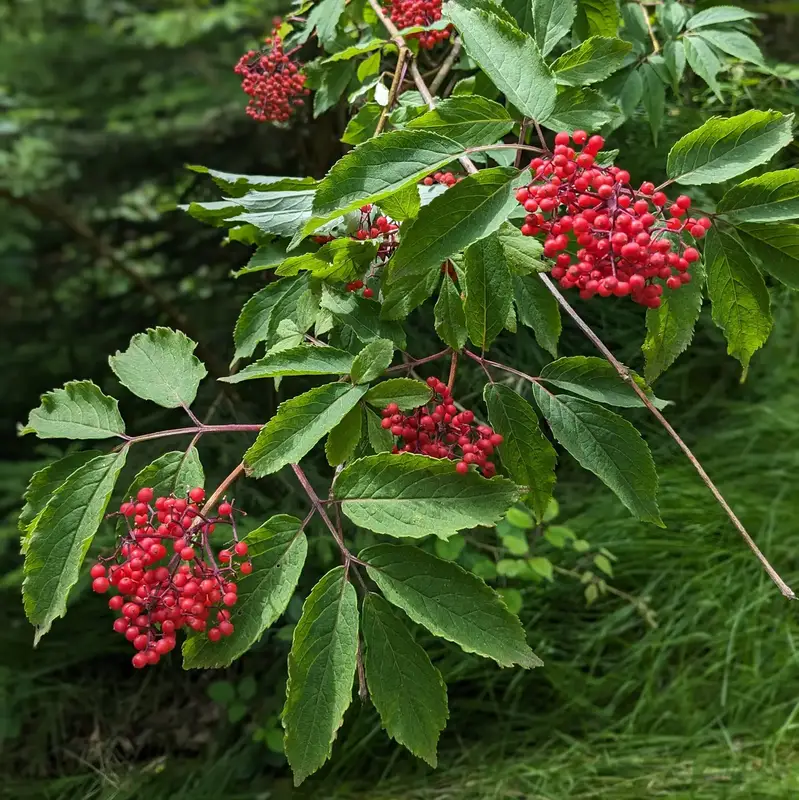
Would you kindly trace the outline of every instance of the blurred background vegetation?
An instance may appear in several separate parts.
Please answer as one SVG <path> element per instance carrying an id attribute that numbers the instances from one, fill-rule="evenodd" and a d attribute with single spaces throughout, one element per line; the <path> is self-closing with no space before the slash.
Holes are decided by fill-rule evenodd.
<path id="1" fill-rule="evenodd" d="M 547 665 L 528 674 L 497 668 L 437 641 L 425 642 L 450 685 L 451 720 L 442 740 L 436 773 L 384 738 L 374 710 L 355 701 L 327 769 L 293 792 L 280 748 L 279 722 L 285 658 L 303 594 L 293 600 L 284 623 L 228 671 L 183 673 L 177 657 L 142 676 L 130 668 L 128 648 L 110 633 L 111 614 L 81 583 L 70 610 L 36 650 L 22 611 L 16 515 L 30 473 L 64 450 L 15 434 L 42 392 L 73 378 L 90 378 L 112 394 L 116 392 L 105 358 L 149 325 L 180 327 L 197 341 L 213 375 L 223 375 L 232 354 L 231 327 L 244 301 L 258 288 L 259 276 L 230 280 L 249 253 L 176 209 L 183 202 L 217 197 L 214 187 L 184 165 L 201 164 L 232 172 L 320 176 L 341 150 L 342 106 L 286 130 L 252 124 L 231 66 L 267 32 L 278 0 L 3 0 L 0 4 L 0 372 L 3 376 L 0 495 L 0 798 L 253 800 L 263 798 L 475 798 L 799 798 L 799 665 L 797 611 L 782 599 L 672 444 L 641 412 L 635 412 L 660 467 L 664 531 L 632 521 L 600 483 L 562 458 L 555 534 L 507 526 L 465 542 L 450 555 L 472 564 L 478 559 L 521 612 L 533 647 Z M 675 402 L 668 413 L 788 582 L 799 585 L 799 393 L 799 305 L 774 284 L 776 331 L 743 385 L 718 333 L 703 319 L 692 348 L 658 384 L 658 395 Z M 652 147 L 646 121 L 633 119 L 612 137 L 633 177 L 659 179 L 669 144 L 708 115 L 754 107 L 790 110 L 799 102 L 799 73 L 795 56 L 799 3 L 749 4 L 768 15 L 758 24 L 771 70 L 752 72 L 735 65 L 724 74 L 725 106 L 696 81 L 670 109 L 659 148 Z M 640 366 L 643 315 L 629 303 L 606 301 L 581 309 L 628 365 Z M 269 385 L 221 395 L 210 380 L 196 407 L 220 421 L 262 421 L 270 416 L 281 396 Z M 280 475 L 238 487 L 238 497 L 256 521 L 277 510 L 304 511 L 304 501 Z M 226 474 L 242 453 L 242 441 L 209 438 L 200 447 L 210 485 Z M 172 415 L 120 394 L 131 433 L 172 426 Z M 547 360 L 528 331 L 498 342 L 506 357 L 530 372 Z M 326 537 L 312 536 L 310 581 L 334 562 Z M 539 570 L 518 574 L 496 565 L 514 555 L 514 537 L 520 553 L 538 558 Z M 457 387 L 464 402 L 479 397 L 480 378 L 463 370 Z M 567 326 L 560 347 L 564 354 L 589 353 L 578 333 Z M 411 352 L 426 353 L 433 343 L 422 326 L 412 334 Z M 130 473 L 162 450 L 138 452 Z M 799 164 L 795 144 L 780 165 Z M 575 549 L 563 527 L 582 541 Z"/>

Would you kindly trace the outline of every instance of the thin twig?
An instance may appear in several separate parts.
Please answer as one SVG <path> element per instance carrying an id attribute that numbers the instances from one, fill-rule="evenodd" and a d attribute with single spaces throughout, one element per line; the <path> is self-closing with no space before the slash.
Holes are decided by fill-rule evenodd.
<path id="1" fill-rule="evenodd" d="M 397 62 L 389 92 L 389 96 L 385 106 L 383 108 L 376 128 L 375 135 L 379 135 L 384 129 L 396 98 L 401 81 L 401 76 L 404 71 L 405 62 L 409 52 L 408 48 L 400 47 Z"/>
<path id="2" fill-rule="evenodd" d="M 452 43 L 452 46 L 446 58 L 442 64 L 436 76 L 430 86 L 430 91 L 432 95 L 436 95 L 441 87 L 444 81 L 454 65 L 460 54 L 462 43 L 460 37 L 455 37 Z"/>
<path id="3" fill-rule="evenodd" d="M 458 351 L 453 351 L 451 359 L 450 369 L 447 384 L 447 388 L 451 391 L 453 387 L 456 375 L 458 362 Z"/>
<path id="4" fill-rule="evenodd" d="M 796 595 L 775 570 L 743 525 L 690 449 L 659 410 L 654 405 L 643 389 L 632 378 L 628 369 L 618 361 L 609 349 L 569 304 L 547 275 L 538 272 L 539 277 L 561 306 L 593 344 L 613 367 L 622 380 L 626 382 L 640 398 L 644 405 L 663 427 L 684 453 L 751 550 L 761 563 L 766 572 L 787 599 L 796 599 Z"/>
<path id="5" fill-rule="evenodd" d="M 527 132 L 531 123 L 529 119 L 524 117 L 520 125 L 520 133 L 519 135 L 517 152 L 515 158 L 514 165 L 517 170 L 521 167 L 522 151 L 521 146 L 526 144 L 526 140 Z"/>
<path id="6" fill-rule="evenodd" d="M 124 435 L 125 443 L 117 447 L 116 450 L 144 441 L 180 435 L 203 435 L 209 433 L 244 432 L 253 432 L 260 431 L 263 426 L 263 423 L 249 424 L 234 424 L 210 425 L 199 424 L 194 426 L 163 430 L 131 437 Z"/>
<path id="7" fill-rule="evenodd" d="M 200 517 L 207 516 L 208 512 L 213 508 L 218 501 L 232 484 L 245 470 L 245 463 L 242 461 L 222 482 L 212 494 L 203 507 L 200 512 Z"/>
<path id="8" fill-rule="evenodd" d="M 647 11 L 643 3 L 639 0 L 638 3 L 641 9 L 648 31 L 652 44 L 654 53 L 657 54 L 660 50 L 660 46 L 655 34 Z"/>
<path id="9" fill-rule="evenodd" d="M 439 359 L 451 352 L 451 348 L 446 348 L 446 349 L 429 356 L 419 359 L 414 359 L 406 361 L 401 364 L 387 368 L 384 372 L 388 373 L 406 370 L 422 364 L 428 363 Z"/>

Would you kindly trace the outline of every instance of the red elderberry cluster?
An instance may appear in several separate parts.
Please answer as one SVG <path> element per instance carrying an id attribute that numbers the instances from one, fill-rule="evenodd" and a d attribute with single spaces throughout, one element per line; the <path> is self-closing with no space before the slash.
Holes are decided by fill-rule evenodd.
<path id="1" fill-rule="evenodd" d="M 382 427 L 401 439 L 404 444 L 394 447 L 393 453 L 406 452 L 417 453 L 437 458 L 457 459 L 456 469 L 459 474 L 466 474 L 472 464 L 481 470 L 485 477 L 490 478 L 496 473 L 496 467 L 488 458 L 504 438 L 488 426 L 475 424 L 474 414 L 469 409 L 459 412 L 453 402 L 451 391 L 446 384 L 434 377 L 426 379 L 434 394 L 428 405 L 420 407 L 407 415 L 401 413 L 396 403 L 390 403 L 382 411 Z"/>
<path id="2" fill-rule="evenodd" d="M 563 288 L 578 288 L 582 298 L 629 295 L 635 302 L 651 308 L 660 307 L 663 287 L 658 278 L 672 291 L 691 281 L 689 265 L 699 259 L 699 251 L 681 238 L 687 233 L 695 240 L 702 238 L 712 224 L 708 218 L 695 218 L 688 215 L 692 199 L 682 194 L 673 203 L 650 182 L 645 182 L 636 190 L 630 187 L 630 173 L 615 166 L 600 167 L 595 164 L 597 154 L 604 144 L 602 136 L 590 136 L 584 131 L 575 131 L 571 138 L 565 131 L 556 135 L 554 153 L 530 161 L 534 177 L 531 183 L 517 192 L 516 197 L 527 213 L 521 232 L 529 236 L 544 234 L 544 255 L 556 260 L 551 272 Z M 567 252 L 573 238 L 577 245 L 576 258 Z M 571 145 L 583 146 L 579 154 Z"/>
<path id="3" fill-rule="evenodd" d="M 301 66 L 290 58 L 296 50 L 284 53 L 282 39 L 278 34 L 279 20 L 270 37 L 265 38 L 265 43 L 270 49 L 266 52 L 259 52 L 252 50 L 242 56 L 233 71 L 242 76 L 242 88 L 250 97 L 246 113 L 258 122 L 285 122 L 289 120 L 296 107 L 304 104 L 302 97 L 310 93 L 304 86 L 307 77 L 301 72 Z"/>
<path id="4" fill-rule="evenodd" d="M 389 0 L 386 6 L 392 20 L 398 28 L 403 29 L 418 26 L 428 26 L 440 20 L 442 15 L 442 0 Z M 442 30 L 433 30 L 410 35 L 405 38 L 418 38 L 421 49 L 433 49 L 437 43 L 450 38 L 450 27 Z"/>
<path id="5" fill-rule="evenodd" d="M 425 177 L 421 182 L 427 186 L 431 186 L 436 183 L 447 186 L 451 186 L 463 180 L 463 176 L 457 176 L 451 172 L 441 172 L 439 171 L 430 176 Z"/>
<path id="6" fill-rule="evenodd" d="M 107 601 L 110 609 L 121 613 L 113 625 L 114 630 L 123 635 L 137 651 L 132 660 L 133 666 L 140 669 L 155 664 L 176 646 L 176 631 L 182 628 L 205 633 L 213 643 L 234 632 L 229 609 L 237 603 L 236 574 L 246 575 L 252 573 L 252 562 L 245 560 L 248 550 L 246 542 L 236 541 L 231 549 L 221 550 L 218 555 L 220 567 L 214 559 L 208 539 L 216 524 L 225 523 L 232 526 L 234 540 L 237 540 L 232 505 L 227 502 L 220 503 L 215 518 L 203 517 L 198 507 L 205 497 L 204 489 L 192 488 L 186 498 L 158 497 L 152 503 L 154 494 L 150 487 L 139 490 L 136 500 L 122 503 L 118 513 L 127 521 L 128 529 L 122 537 L 113 556 L 100 560 L 91 569 L 92 589 L 102 594 L 113 588 L 118 592 Z"/>
<path id="7" fill-rule="evenodd" d="M 398 225 L 385 216 L 377 213 L 372 204 L 361 206 L 359 227 L 353 238 L 363 241 L 381 239 L 376 256 L 377 260 L 370 269 L 364 279 L 357 279 L 347 284 L 347 290 L 353 292 L 363 288 L 363 296 L 368 299 L 374 296 L 373 289 L 365 285 L 365 281 L 374 277 L 378 269 L 383 266 L 393 253 L 398 245 L 397 237 Z"/>

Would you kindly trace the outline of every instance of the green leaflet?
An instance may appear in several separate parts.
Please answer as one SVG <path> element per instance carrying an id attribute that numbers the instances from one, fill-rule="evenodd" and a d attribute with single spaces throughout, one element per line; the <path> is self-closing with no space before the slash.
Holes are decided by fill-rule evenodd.
<path id="1" fill-rule="evenodd" d="M 385 198 L 380 201 L 380 209 L 389 217 L 396 221 L 400 222 L 415 218 L 418 214 L 421 207 L 421 200 L 419 192 L 419 186 L 416 184 L 408 184 L 404 188 Z"/>
<path id="2" fill-rule="evenodd" d="M 363 414 L 361 407 L 356 404 L 329 433 L 325 445 L 325 451 L 328 462 L 331 466 L 336 466 L 350 459 L 361 438 Z"/>
<path id="3" fill-rule="evenodd" d="M 318 182 L 312 177 L 292 177 L 237 174 L 220 171 L 200 165 L 187 165 L 188 169 L 197 173 L 209 175 L 217 186 L 233 197 L 246 195 L 251 189 L 274 191 L 282 191 L 288 189 L 312 189 Z"/>
<path id="4" fill-rule="evenodd" d="M 366 407 L 365 412 L 367 423 L 367 437 L 369 445 L 374 453 L 392 452 L 396 440 L 389 430 L 382 428 L 380 416 L 370 409 Z"/>
<path id="5" fill-rule="evenodd" d="M 514 276 L 514 299 L 520 321 L 525 325 L 532 328 L 539 346 L 551 353 L 553 357 L 557 357 L 557 346 L 562 326 L 559 306 L 554 297 L 539 278 L 535 276 Z"/>
<path id="6" fill-rule="evenodd" d="M 555 106 L 549 118 L 542 122 L 543 126 L 551 130 L 572 132 L 577 129 L 595 129 L 611 123 L 619 116 L 619 109 L 603 97 L 594 89 L 585 89 L 574 87 L 561 87 L 557 95 Z"/>
<path id="7" fill-rule="evenodd" d="M 739 360 L 743 368 L 742 381 L 746 376 L 751 355 L 766 342 L 772 327 L 769 293 L 760 274 L 737 237 L 732 233 L 723 232 L 713 228 L 708 233 L 705 249 L 708 294 L 711 300 L 713 321 L 723 330 L 728 344 L 728 353 Z"/>
<path id="8" fill-rule="evenodd" d="M 542 54 L 546 56 L 570 30 L 576 14 L 576 8 L 574 0 L 516 0 L 528 7 L 532 7 L 533 22 L 536 42 Z"/>
<path id="9" fill-rule="evenodd" d="M 255 442 L 244 455 L 244 460 L 250 472 L 257 478 L 277 471 L 288 464 L 299 462 L 323 436 L 332 430 L 358 402 L 367 391 L 367 386 L 353 386 L 343 383 L 331 383 L 310 390 L 281 403 L 276 414 L 261 430 Z"/>
<path id="10" fill-rule="evenodd" d="M 244 306 L 237 320 L 234 331 L 235 359 L 247 358 L 251 356 L 260 342 L 267 342 L 267 348 L 276 341 L 278 326 L 282 320 L 289 319 L 298 322 L 298 326 L 305 330 L 313 321 L 308 313 L 310 294 L 308 278 L 305 274 L 272 282 L 251 297 Z"/>
<path id="11" fill-rule="evenodd" d="M 361 551 L 358 557 L 368 564 L 367 571 L 389 602 L 401 608 L 411 619 L 427 628 L 431 633 L 458 644 L 463 649 L 494 660 L 502 666 L 520 665 L 525 668 L 539 667 L 542 663 L 527 645 L 525 632 L 517 617 L 511 614 L 497 594 L 480 579 L 451 561 L 446 561 L 411 545 L 380 544 Z"/>
<path id="12" fill-rule="evenodd" d="M 700 127 L 680 139 L 669 152 L 667 169 L 669 177 L 680 183 L 694 185 L 720 183 L 765 162 L 791 141 L 793 115 L 784 115 L 775 111 L 758 111 L 752 110 L 730 118 L 713 117 Z"/>
<path id="13" fill-rule="evenodd" d="M 614 37 L 592 36 L 579 45 L 560 56 L 552 65 L 552 69 L 558 82 L 577 87 L 602 81 L 621 68 L 632 47 L 630 43 Z"/>
<path id="14" fill-rule="evenodd" d="M 654 463 L 648 447 L 636 429 L 625 419 L 603 407 L 577 398 L 553 395 L 536 384 L 532 384 L 533 397 L 546 418 L 555 437 L 582 466 L 595 474 L 611 489 L 635 517 L 662 526 L 656 499 L 658 481 Z"/>
<path id="15" fill-rule="evenodd" d="M 535 411 L 523 397 L 503 384 L 486 384 L 483 394 L 491 424 L 495 431 L 505 438 L 500 450 L 503 465 L 516 483 L 529 488 L 525 500 L 530 504 L 538 519 L 542 519 L 551 498 L 556 478 L 554 471 L 557 459 L 556 453 L 549 441 L 542 434 Z"/>
<path id="16" fill-rule="evenodd" d="M 290 257 L 282 261 L 276 270 L 276 274 L 282 276 L 297 275 L 301 270 L 309 272 L 313 277 L 333 281 L 348 281 L 363 273 L 376 255 L 378 246 L 376 241 L 360 241 L 345 237 L 334 240 L 325 244 L 316 251 Z"/>
<path id="17" fill-rule="evenodd" d="M 197 345 L 182 332 L 160 327 L 133 336 L 127 350 L 109 357 L 109 364 L 123 385 L 138 396 L 168 408 L 189 407 L 195 399 L 200 382 L 208 374 L 205 365 L 193 354 Z"/>
<path id="18" fill-rule="evenodd" d="M 389 288 L 406 277 L 417 284 L 420 278 L 434 270 L 439 270 L 444 260 L 478 240 L 497 230 L 515 205 L 514 187 L 522 182 L 519 171 L 512 168 L 498 167 L 483 170 L 464 179 L 422 208 L 417 218 L 403 234 L 403 240 L 390 261 L 389 270 Z"/>
<path id="19" fill-rule="evenodd" d="M 688 17 L 687 10 L 681 3 L 676 0 L 667 0 L 658 6 L 656 11 L 658 20 L 669 37 L 675 37 L 682 29 Z"/>
<path id="20" fill-rule="evenodd" d="M 287 349 L 271 352 L 261 359 L 247 366 L 240 373 L 218 379 L 228 383 L 237 383 L 248 380 L 286 376 L 336 374 L 342 375 L 349 374 L 355 356 L 333 347 L 302 344 Z"/>
<path id="21" fill-rule="evenodd" d="M 23 533 L 22 552 L 26 550 L 28 529 L 38 515 L 44 508 L 54 492 L 80 467 L 90 460 L 102 454 L 98 451 L 80 451 L 68 455 L 50 464 L 34 473 L 31 477 L 23 497 L 25 504 L 19 515 L 18 522 L 18 529 Z"/>
<path id="22" fill-rule="evenodd" d="M 493 143 L 509 132 L 513 126 L 513 120 L 503 106 L 489 99 L 475 95 L 451 97 L 440 102 L 435 109 L 430 110 L 410 122 L 407 126 L 407 130 L 422 129 L 431 131 L 459 142 L 464 148 Z"/>
<path id="23" fill-rule="evenodd" d="M 723 5 L 713 8 L 709 8 L 696 14 L 689 19 L 685 27 L 689 30 L 693 30 L 703 27 L 723 24 L 742 21 L 749 19 L 756 18 L 758 15 L 745 9 L 727 5 Z"/>
<path id="24" fill-rule="evenodd" d="M 799 169 L 786 169 L 767 173 L 744 181 L 728 190 L 717 205 L 717 211 L 735 223 L 766 223 L 799 218 Z"/>
<path id="25" fill-rule="evenodd" d="M 356 145 L 362 144 L 372 138 L 375 134 L 377 125 L 382 113 L 382 108 L 376 103 L 365 103 L 355 115 L 351 117 L 340 140 L 345 144 Z"/>
<path id="26" fill-rule="evenodd" d="M 415 642 L 411 634 L 386 601 L 377 594 L 370 593 L 363 599 L 362 626 L 365 647 L 364 662 L 369 692 L 385 729 L 390 736 L 433 767 L 437 765 L 436 748 L 440 732 L 445 727 L 448 716 L 446 686 L 440 673 L 433 665 L 422 647 Z"/>
<path id="27" fill-rule="evenodd" d="M 542 121 L 548 117 L 554 107 L 555 93 L 555 81 L 550 69 L 544 62 L 537 44 L 533 38 L 518 29 L 501 16 L 501 7 L 490 4 L 467 4 L 451 0 L 444 5 L 443 14 L 451 20 L 461 35 L 467 52 L 479 65 L 497 87 L 523 115 Z"/>
<path id="28" fill-rule="evenodd" d="M 541 261 L 543 246 L 534 237 L 524 236 L 518 228 L 505 221 L 500 227 L 497 233 L 497 238 L 510 271 L 515 275 L 524 275 L 534 272 L 545 272 L 549 267 Z"/>
<path id="29" fill-rule="evenodd" d="M 719 100 L 724 101 L 720 85 L 716 77 L 718 73 L 723 69 L 723 65 L 716 55 L 715 51 L 701 38 L 694 36 L 683 36 L 682 41 L 686 58 L 693 71 L 709 86 Z"/>
<path id="30" fill-rule="evenodd" d="M 472 470 L 464 476 L 456 473 L 454 463 L 411 453 L 370 455 L 351 463 L 340 473 L 334 489 L 335 498 L 342 501 L 341 511 L 356 524 L 374 532 L 393 536 L 419 538 L 433 534 L 441 538 L 446 538 L 462 529 L 494 525 L 519 496 L 519 489 L 508 480 L 498 477 L 486 480 Z"/>
<path id="31" fill-rule="evenodd" d="M 617 35 L 620 23 L 619 9 L 616 0 L 578 0 L 578 13 L 575 24 L 575 29 L 582 38 L 592 35 L 608 36 L 612 37 Z"/>
<path id="32" fill-rule="evenodd" d="M 34 647 L 49 630 L 54 620 L 65 615 L 68 594 L 78 579 L 80 567 L 93 538 L 101 522 L 119 473 L 124 465 L 127 453 L 126 448 L 119 452 L 93 458 L 73 472 L 54 493 L 29 529 L 24 566 L 23 598 L 26 616 L 35 627 Z"/>
<path id="33" fill-rule="evenodd" d="M 391 363 L 394 355 L 394 346 L 392 342 L 386 339 L 378 339 L 367 344 L 354 360 L 350 372 L 351 379 L 354 384 L 360 384 L 367 383 L 381 376 Z"/>
<path id="34" fill-rule="evenodd" d="M 332 752 L 332 743 L 343 720 L 344 714 L 351 701 L 358 645 L 358 612 L 356 591 L 347 580 L 343 567 L 337 567 L 326 574 L 313 589 L 304 604 L 302 615 L 295 629 L 288 664 L 289 671 L 286 701 L 282 715 L 285 732 L 285 752 L 297 785 L 323 765 Z"/>
<path id="35" fill-rule="evenodd" d="M 92 381 L 73 381 L 65 384 L 63 388 L 54 390 L 42 395 L 40 406 L 31 412 L 26 426 L 21 430 L 21 434 L 35 433 L 38 438 L 101 439 L 123 435 L 125 430 L 124 422 L 120 416 L 116 399 L 106 396 Z"/>
<path id="36" fill-rule="evenodd" d="M 442 282 L 437 301 L 434 308 L 435 329 L 442 341 L 456 351 L 461 350 L 465 344 L 467 336 L 466 320 L 463 302 L 459 291 L 456 287 L 454 281 L 447 275 Z"/>
<path id="37" fill-rule="evenodd" d="M 252 573 L 237 577 L 238 601 L 232 612 L 231 619 L 235 633 L 212 643 L 205 634 L 191 635 L 183 642 L 183 668 L 224 668 L 243 655 L 284 612 L 295 590 L 307 554 L 307 539 L 301 531 L 301 520 L 287 515 L 278 515 L 267 520 L 264 524 L 247 534 L 244 540 L 249 546 L 248 557 L 254 567 Z"/>
<path id="38" fill-rule="evenodd" d="M 406 340 L 402 326 L 397 322 L 380 319 L 381 308 L 379 304 L 350 292 L 346 293 L 336 291 L 324 285 L 320 307 L 329 311 L 342 323 L 350 327 L 359 340 L 366 343 L 379 339 L 389 339 L 400 349 L 405 347 Z"/>
<path id="39" fill-rule="evenodd" d="M 311 218 L 314 190 L 301 191 L 261 192 L 254 191 L 236 199 L 232 205 L 245 210 L 228 220 L 228 224 L 232 222 L 250 223 L 263 233 L 291 237 Z M 195 206 L 212 204 L 191 204 L 190 211 Z"/>
<path id="40" fill-rule="evenodd" d="M 504 327 L 512 301 L 512 281 L 510 271 L 497 235 L 493 234 L 474 243 L 465 251 L 465 281 L 466 295 L 465 306 L 466 324 L 470 340 L 484 352 Z"/>
<path id="41" fill-rule="evenodd" d="M 391 378 L 378 383 L 369 390 L 365 398 L 368 403 L 381 409 L 391 402 L 396 403 L 400 409 L 406 411 L 414 409 L 427 403 L 432 395 L 432 391 L 427 384 L 415 379 L 405 378 Z"/>
<path id="42" fill-rule="evenodd" d="M 652 382 L 667 369 L 688 346 L 693 338 L 695 326 L 700 314 L 703 300 L 704 271 L 700 262 L 694 262 L 691 271 L 693 280 L 676 291 L 668 291 L 663 293 L 661 306 L 656 309 L 648 309 L 646 313 L 646 323 L 647 333 L 642 348 L 646 363 L 644 374 L 647 381 Z"/>
<path id="43" fill-rule="evenodd" d="M 764 270 L 792 289 L 799 289 L 799 224 L 768 225 L 764 224 L 745 224 L 736 229 L 747 252 L 755 258 Z"/>
<path id="44" fill-rule="evenodd" d="M 558 359 L 544 366 L 539 377 L 546 383 L 598 402 L 626 408 L 645 407 L 642 401 L 634 391 L 619 376 L 615 369 L 607 360 L 597 357 L 575 356 Z M 632 370 L 628 370 L 631 377 L 646 393 L 653 404 L 660 409 L 667 407 L 669 403 L 656 398 L 644 380 Z"/>
<path id="45" fill-rule="evenodd" d="M 337 162 L 317 188 L 313 203 L 314 218 L 305 226 L 305 232 L 310 233 L 325 222 L 368 203 L 376 203 L 410 183 L 414 183 L 458 157 L 463 151 L 462 144 L 443 136 L 423 130 L 396 130 L 364 142 Z"/>
<path id="46" fill-rule="evenodd" d="M 642 101 L 648 117 L 653 141 L 657 146 L 658 135 L 665 112 L 665 86 L 653 67 L 649 64 L 644 64 L 641 68 L 643 83 Z"/>
<path id="47" fill-rule="evenodd" d="M 697 33 L 700 37 L 723 52 L 748 62 L 762 65 L 764 61 L 762 53 L 755 42 L 748 36 L 738 31 L 728 30 L 702 29 Z"/>

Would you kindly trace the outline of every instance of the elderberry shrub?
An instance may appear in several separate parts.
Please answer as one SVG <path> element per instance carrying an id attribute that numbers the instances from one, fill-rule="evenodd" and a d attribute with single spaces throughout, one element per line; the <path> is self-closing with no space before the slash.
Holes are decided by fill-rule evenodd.
<path id="1" fill-rule="evenodd" d="M 261 122 L 288 122 L 296 108 L 304 104 L 303 97 L 310 93 L 305 87 L 306 76 L 301 70 L 301 64 L 292 60 L 292 56 L 299 48 L 284 53 L 282 39 L 278 33 L 281 21 L 278 19 L 272 32 L 264 41 L 269 48 L 267 52 L 249 51 L 242 56 L 233 71 L 242 76 L 242 90 L 251 97 L 245 112 L 255 120 Z"/>
<path id="2" fill-rule="evenodd" d="M 692 199 L 682 194 L 672 203 L 650 182 L 645 182 L 636 190 L 630 187 L 630 173 L 616 166 L 597 167 L 596 158 L 604 143 L 603 137 L 576 130 L 571 137 L 564 131 L 556 135 L 554 153 L 533 159 L 529 165 L 535 176 L 530 184 L 517 192 L 516 197 L 527 213 L 521 232 L 529 237 L 544 234 L 544 256 L 556 259 L 551 272 L 563 288 L 578 288 L 582 298 L 617 296 L 629 296 L 637 303 L 652 308 L 660 307 L 663 287 L 656 279 L 664 280 L 668 289 L 674 290 L 691 281 L 690 264 L 700 259 L 699 251 L 681 238 L 687 234 L 694 240 L 701 239 L 712 225 L 708 218 L 687 216 Z M 578 247 L 576 257 L 566 251 L 574 242 Z M 582 146 L 579 153 L 571 145 Z"/>
<path id="3" fill-rule="evenodd" d="M 100 559 L 91 569 L 93 591 L 103 594 L 112 588 L 119 592 L 108 600 L 109 609 L 120 613 L 112 628 L 124 636 L 137 651 L 132 660 L 133 666 L 140 669 L 155 664 L 176 646 L 176 632 L 184 627 L 206 635 L 212 643 L 234 633 L 230 610 L 237 602 L 236 574 L 246 575 L 252 573 L 252 563 L 244 559 L 248 552 L 247 543 L 237 540 L 232 503 L 224 502 L 219 505 L 216 517 L 206 517 L 197 506 L 205 499 L 205 491 L 199 487 L 192 488 L 185 498 L 172 495 L 154 498 L 153 489 L 145 487 L 138 491 L 136 499 L 123 502 L 115 516 L 121 516 L 127 522 L 127 529 L 122 535 L 112 556 Z M 209 538 L 219 523 L 231 525 L 234 539 L 232 549 L 223 549 L 218 554 L 219 565 L 214 558 Z M 170 549 L 164 543 L 171 543 L 172 556 L 165 564 Z"/>
<path id="4" fill-rule="evenodd" d="M 389 403 L 382 411 L 381 426 L 403 442 L 392 449 L 395 454 L 401 452 L 418 453 L 435 458 L 457 460 L 456 469 L 459 474 L 467 474 L 470 465 L 475 465 L 487 479 L 496 474 L 496 465 L 487 459 L 503 441 L 503 437 L 488 426 L 476 423 L 474 413 L 467 409 L 459 412 L 449 387 L 437 378 L 429 377 L 427 383 L 434 393 L 430 402 L 413 410 L 410 414 L 403 415 L 396 403 Z"/>

